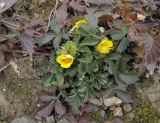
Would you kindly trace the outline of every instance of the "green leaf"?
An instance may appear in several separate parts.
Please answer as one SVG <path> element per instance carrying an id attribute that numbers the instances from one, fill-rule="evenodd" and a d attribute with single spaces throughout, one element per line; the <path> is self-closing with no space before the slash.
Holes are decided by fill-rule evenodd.
<path id="1" fill-rule="evenodd" d="M 79 45 L 82 46 L 94 46 L 98 43 L 98 39 L 94 37 L 87 37 L 83 40 L 82 41 Z"/>
<path id="2" fill-rule="evenodd" d="M 128 26 L 127 25 L 123 25 L 122 28 L 122 32 L 124 36 L 127 34 L 128 30 Z"/>
<path id="3" fill-rule="evenodd" d="M 129 41 L 125 36 L 120 42 L 120 43 L 117 49 L 118 52 L 122 52 L 122 51 L 126 50 L 129 45 Z"/>
<path id="4" fill-rule="evenodd" d="M 81 27 L 84 31 L 89 33 L 91 29 L 90 25 L 88 24 L 82 24 L 84 23 L 80 24 L 80 29 Z"/>
<path id="5" fill-rule="evenodd" d="M 117 30 L 113 30 L 110 34 L 113 40 L 121 40 L 124 36 L 122 32 L 123 31 Z"/>
<path id="6" fill-rule="evenodd" d="M 117 71 L 123 72 L 127 70 L 127 64 L 125 59 L 123 58 L 119 58 L 116 62 L 116 67 Z"/>
<path id="7" fill-rule="evenodd" d="M 61 31 L 61 29 L 58 22 L 56 20 L 52 20 L 54 21 L 51 21 L 50 26 L 53 31 L 57 34 L 59 34 Z"/>
<path id="8" fill-rule="evenodd" d="M 78 66 L 78 72 L 82 74 L 84 74 L 88 71 L 87 70 L 88 67 L 86 63 L 79 63 Z"/>
<path id="9" fill-rule="evenodd" d="M 54 34 L 46 34 L 42 39 L 37 42 L 35 43 L 37 43 L 41 46 L 50 42 L 55 36 Z"/>
<path id="10" fill-rule="evenodd" d="M 62 39 L 61 35 L 57 36 L 56 36 L 53 41 L 53 45 L 56 50 L 58 48 L 60 44 Z"/>
<path id="11" fill-rule="evenodd" d="M 86 20 L 87 20 L 89 24 L 93 29 L 96 28 L 97 28 L 98 24 L 98 20 L 96 16 L 94 14 L 90 13 L 90 14 L 84 16 Z"/>
<path id="12" fill-rule="evenodd" d="M 110 60 L 117 60 L 123 56 L 118 52 L 114 52 L 116 53 L 112 53 L 108 58 Z"/>
<path id="13" fill-rule="evenodd" d="M 79 93 L 77 92 L 74 93 L 74 94 L 69 97 L 69 100 L 71 104 L 72 105 L 76 107 L 79 107 L 82 103 L 82 99 Z"/>
<path id="14" fill-rule="evenodd" d="M 51 81 L 53 80 L 53 76 L 51 74 L 47 74 L 43 80 L 43 83 L 45 87 L 47 87 L 51 85 Z"/>
<path id="15" fill-rule="evenodd" d="M 108 63 L 109 67 L 108 68 L 108 72 L 113 75 L 117 74 L 116 73 L 116 66 L 112 60 L 109 60 Z"/>
<path id="16" fill-rule="evenodd" d="M 127 72 L 129 73 L 119 73 L 119 76 L 121 80 L 122 80 L 127 84 L 134 84 L 137 80 L 138 82 L 138 78 L 136 74 L 131 73 Z"/>

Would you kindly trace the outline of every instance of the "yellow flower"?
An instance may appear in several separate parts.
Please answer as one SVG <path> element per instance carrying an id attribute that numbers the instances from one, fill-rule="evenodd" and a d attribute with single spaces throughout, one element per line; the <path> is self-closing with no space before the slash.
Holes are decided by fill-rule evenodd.
<path id="1" fill-rule="evenodd" d="M 72 65 L 74 58 L 72 55 L 68 54 L 62 54 L 58 56 L 57 55 L 56 62 L 60 64 L 62 68 L 68 68 Z"/>
<path id="2" fill-rule="evenodd" d="M 82 19 L 76 22 L 74 27 L 72 28 L 74 29 L 78 29 L 80 26 L 80 24 L 87 24 L 88 23 L 86 19 Z"/>
<path id="3" fill-rule="evenodd" d="M 98 43 L 96 47 L 96 51 L 103 54 L 108 54 L 110 50 L 111 50 L 113 46 L 113 42 L 106 37 L 104 38 Z"/>

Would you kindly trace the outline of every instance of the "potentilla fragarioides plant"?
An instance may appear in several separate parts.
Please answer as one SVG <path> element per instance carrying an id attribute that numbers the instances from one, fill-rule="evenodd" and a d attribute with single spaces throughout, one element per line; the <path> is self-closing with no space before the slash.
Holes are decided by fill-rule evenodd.
<path id="1" fill-rule="evenodd" d="M 60 93 L 63 93 L 62 96 L 65 95 L 63 98 L 71 104 L 75 106 L 79 106 L 85 102 L 91 97 L 95 97 L 97 92 L 108 88 L 112 85 L 125 86 L 129 84 L 132 84 L 138 80 L 136 75 L 132 72 L 128 70 L 127 62 L 131 59 L 124 52 L 123 54 L 121 47 L 123 46 L 120 42 L 124 43 L 123 41 L 127 33 L 123 31 L 123 35 L 122 40 L 117 41 L 110 38 L 115 36 L 113 32 L 109 35 L 102 34 L 99 30 L 98 23 L 98 19 L 92 14 L 90 14 L 76 22 L 72 29 L 68 31 L 69 36 L 68 40 L 61 41 L 60 46 L 54 50 L 51 54 L 51 61 L 50 59 L 51 66 L 51 70 L 44 82 L 46 86 L 52 85 L 56 85 L 59 89 Z"/>

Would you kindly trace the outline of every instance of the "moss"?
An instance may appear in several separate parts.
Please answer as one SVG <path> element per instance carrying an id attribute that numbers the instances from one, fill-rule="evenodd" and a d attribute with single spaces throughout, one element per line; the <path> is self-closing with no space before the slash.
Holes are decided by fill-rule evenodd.
<path id="1" fill-rule="evenodd" d="M 96 123 L 104 123 L 104 119 L 100 112 L 96 111 L 97 112 L 92 112 L 90 113 L 90 117 L 91 121 L 94 121 Z"/>
<path id="2" fill-rule="evenodd" d="M 132 112 L 134 116 L 134 118 L 132 118 L 128 115 L 130 114 L 126 114 L 124 117 L 125 121 L 128 123 L 156 123 L 160 122 L 158 120 L 158 118 L 159 120 L 158 115 L 154 109 L 149 102 L 150 101 L 148 101 L 144 99 L 139 99 L 138 97 L 137 101 L 139 102 L 139 106 L 132 111 Z"/>

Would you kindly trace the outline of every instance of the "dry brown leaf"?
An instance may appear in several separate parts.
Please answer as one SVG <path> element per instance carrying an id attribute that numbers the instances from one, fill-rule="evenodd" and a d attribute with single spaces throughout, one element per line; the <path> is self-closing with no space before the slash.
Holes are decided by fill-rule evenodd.
<path id="1" fill-rule="evenodd" d="M 135 24 L 133 25 L 129 28 L 129 35 L 131 39 L 131 41 L 137 42 L 135 43 L 139 45 L 137 46 L 142 46 L 140 47 L 144 46 L 145 53 L 144 57 L 142 61 L 142 64 L 146 66 L 150 64 L 154 64 L 155 63 L 159 60 L 160 56 L 160 39 L 158 38 L 157 37 L 155 41 L 155 37 L 154 39 L 151 34 L 149 34 L 146 28 L 141 25 L 137 24 L 136 26 Z"/>
<path id="2" fill-rule="evenodd" d="M 81 12 L 85 12 L 85 6 L 83 5 L 80 4 L 82 3 L 75 1 L 71 1 L 70 3 L 69 1 L 69 6 L 73 8 L 73 9 Z"/>

